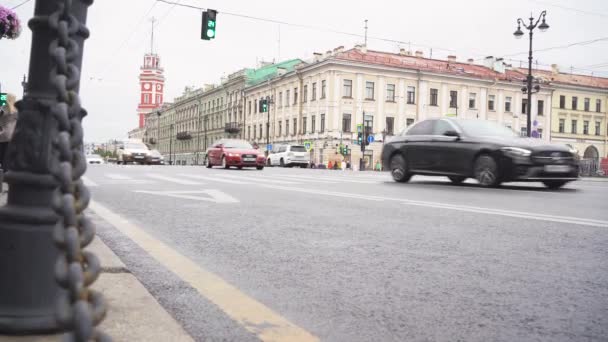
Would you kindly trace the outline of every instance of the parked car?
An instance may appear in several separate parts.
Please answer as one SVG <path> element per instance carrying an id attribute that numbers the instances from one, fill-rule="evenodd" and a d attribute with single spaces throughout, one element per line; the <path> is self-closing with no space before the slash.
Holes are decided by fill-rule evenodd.
<path id="1" fill-rule="evenodd" d="M 104 160 L 100 155 L 96 154 L 90 154 L 86 156 L 87 163 L 90 164 L 104 164 Z"/>
<path id="2" fill-rule="evenodd" d="M 398 182 L 407 182 L 414 174 L 447 176 L 453 183 L 461 183 L 466 179 L 471 177 L 477 179 L 482 186 L 489 187 L 512 181 L 539 181 L 549 188 L 556 189 L 571 181 L 577 180 L 579 172 L 579 157 L 575 150 L 564 145 L 552 144 L 539 139 L 523 138 L 504 126 L 494 122 L 476 119 L 459 119 L 446 118 L 425 120 L 417 123 L 404 132 L 385 143 L 382 154 L 384 166 L 390 171 L 394 180 Z"/>
<path id="3" fill-rule="evenodd" d="M 142 164 L 146 163 L 146 161 L 150 152 L 147 146 L 142 142 L 138 140 L 130 140 L 120 146 L 117 152 L 117 164 L 137 163 Z"/>
<path id="4" fill-rule="evenodd" d="M 271 163 L 271 155 L 279 152 L 280 148 L 284 145 L 280 144 L 273 144 L 272 148 L 268 153 L 268 155 L 266 159 L 266 166 L 273 166 Z"/>
<path id="5" fill-rule="evenodd" d="M 244 167 L 255 167 L 259 170 L 264 169 L 265 160 L 265 156 L 255 149 L 247 141 L 234 139 L 223 139 L 218 141 L 210 148 L 207 151 L 205 160 L 207 168 L 211 168 L 214 166 L 220 166 L 227 169 L 233 166 L 241 169 Z"/>
<path id="6" fill-rule="evenodd" d="M 165 164 L 164 160 L 164 156 L 157 150 L 153 149 L 149 153 L 146 160 L 146 163 L 150 165 L 163 165 Z"/>
<path id="7" fill-rule="evenodd" d="M 310 155 L 306 149 L 303 145 L 283 145 L 279 147 L 277 152 L 269 155 L 270 163 L 271 166 L 292 167 L 292 166 L 309 167 L 310 163 Z"/>

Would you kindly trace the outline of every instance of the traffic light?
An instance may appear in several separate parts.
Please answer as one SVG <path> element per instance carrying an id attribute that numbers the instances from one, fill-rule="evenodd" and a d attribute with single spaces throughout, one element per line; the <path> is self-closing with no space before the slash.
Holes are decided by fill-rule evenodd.
<path id="1" fill-rule="evenodd" d="M 216 20 L 217 12 L 216 10 L 208 9 L 207 11 L 203 12 L 202 21 L 201 39 L 206 40 L 210 40 L 215 38 L 216 34 Z"/>
<path id="2" fill-rule="evenodd" d="M 0 93 L 0 107 L 6 106 L 7 102 L 7 93 Z"/>
<path id="3" fill-rule="evenodd" d="M 357 143 L 358 145 L 362 145 L 363 141 L 363 134 L 362 132 L 358 132 L 357 135 Z"/>
<path id="4" fill-rule="evenodd" d="M 264 99 L 263 101 L 262 99 L 262 112 L 268 112 L 268 99 Z"/>

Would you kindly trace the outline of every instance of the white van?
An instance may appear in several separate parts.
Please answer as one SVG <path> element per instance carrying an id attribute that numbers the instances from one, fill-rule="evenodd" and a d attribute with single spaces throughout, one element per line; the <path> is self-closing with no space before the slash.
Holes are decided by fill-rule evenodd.
<path id="1" fill-rule="evenodd" d="M 281 145 L 276 153 L 270 153 L 269 158 L 270 166 L 275 166 L 288 167 L 297 166 L 307 168 L 310 164 L 310 154 L 303 145 Z"/>

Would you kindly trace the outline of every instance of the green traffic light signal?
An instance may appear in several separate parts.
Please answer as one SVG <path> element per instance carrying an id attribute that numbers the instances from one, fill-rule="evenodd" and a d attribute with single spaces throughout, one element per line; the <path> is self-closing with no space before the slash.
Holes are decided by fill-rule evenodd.
<path id="1" fill-rule="evenodd" d="M 0 107 L 6 106 L 7 102 L 7 93 L 0 93 Z"/>
<path id="2" fill-rule="evenodd" d="M 217 11 L 209 9 L 203 13 L 202 20 L 202 26 L 201 39 L 206 40 L 210 40 L 215 38 L 216 34 L 216 19 Z"/>

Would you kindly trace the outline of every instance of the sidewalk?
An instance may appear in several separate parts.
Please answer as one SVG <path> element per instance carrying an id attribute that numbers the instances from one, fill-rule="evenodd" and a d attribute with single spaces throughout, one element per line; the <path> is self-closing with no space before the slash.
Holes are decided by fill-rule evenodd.
<path id="1" fill-rule="evenodd" d="M 137 279 L 129 271 L 124 264 L 103 242 L 100 238 L 96 237 L 92 244 L 88 246 L 87 250 L 93 252 L 101 260 L 102 272 L 97 281 L 93 284 L 93 288 L 103 293 L 108 306 L 107 316 L 100 326 L 100 329 L 111 336 L 115 342 L 120 341 L 142 341 L 159 342 L 174 341 L 183 342 L 192 342 L 193 340 L 173 318 L 164 309 Z M 46 336 L 12 336 L 0 335 L 0 342 L 58 342 L 62 340 L 60 335 Z M 0 207 L 6 203 L 6 193 L 0 193 Z"/>

